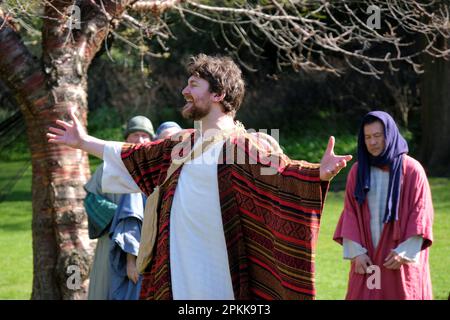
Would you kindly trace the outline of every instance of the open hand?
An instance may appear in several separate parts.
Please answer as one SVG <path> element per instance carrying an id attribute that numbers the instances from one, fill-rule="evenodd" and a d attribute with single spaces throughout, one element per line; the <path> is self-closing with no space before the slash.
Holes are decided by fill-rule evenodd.
<path id="1" fill-rule="evenodd" d="M 86 132 L 83 126 L 80 121 L 76 118 L 75 113 L 75 108 L 71 108 L 69 112 L 70 118 L 72 119 L 71 123 L 66 122 L 61 120 L 56 120 L 56 124 L 65 129 L 64 130 L 59 128 L 53 127 L 49 127 L 47 135 L 48 141 L 50 143 L 61 144 L 69 146 L 73 148 L 80 148 L 84 137 L 86 136 Z"/>
<path id="2" fill-rule="evenodd" d="M 329 139 L 327 148 L 321 160 L 320 165 L 320 179 L 323 181 L 330 181 L 333 177 L 337 175 L 342 168 L 346 167 L 348 161 L 352 160 L 352 155 L 339 156 L 334 154 L 335 139 L 332 135 Z"/>

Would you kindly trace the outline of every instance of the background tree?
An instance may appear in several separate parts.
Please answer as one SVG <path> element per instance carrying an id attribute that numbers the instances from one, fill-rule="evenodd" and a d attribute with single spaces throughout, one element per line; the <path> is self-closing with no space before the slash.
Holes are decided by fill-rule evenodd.
<path id="1" fill-rule="evenodd" d="M 273 74 L 289 66 L 296 70 L 325 72 L 341 76 L 348 69 L 377 78 L 398 70 L 400 64 L 408 64 L 417 72 L 421 72 L 420 58 L 424 56 L 439 59 L 449 56 L 449 50 L 440 39 L 449 39 L 448 6 L 446 2 L 374 0 L 369 1 L 183 1 L 48 0 L 44 1 L 3 1 L 0 16 L 0 78 L 14 97 L 25 119 L 33 169 L 33 237 L 34 271 L 32 299 L 71 299 L 85 297 L 92 247 L 88 238 L 83 203 L 84 193 L 83 186 L 89 176 L 88 158 L 83 152 L 48 144 L 45 137 L 47 127 L 57 119 L 67 119 L 68 106 L 76 106 L 82 122 L 87 123 L 87 71 L 95 56 L 103 52 L 110 56 L 111 42 L 123 41 L 133 49 L 140 58 L 144 73 L 146 59 L 166 56 L 170 49 L 169 44 L 177 39 L 172 30 L 182 24 L 187 30 L 198 33 L 202 30 L 195 24 L 199 19 L 214 26 L 215 32 L 210 32 L 221 51 L 229 52 L 247 70 L 255 70 L 265 61 L 274 66 Z M 67 287 L 69 265 L 80 267 L 81 285 L 77 291 Z M 380 29 L 369 26 L 367 8 L 372 5 L 379 11 L 381 21 Z M 437 164 L 448 155 L 448 150 L 432 157 Z M 433 118 L 424 117 L 425 129 Z M 37 41 L 41 46 L 26 45 L 24 39 L 29 43 Z M 437 112 L 443 112 L 446 105 L 442 104 Z M 424 90 L 430 95 L 435 93 Z"/>
<path id="2" fill-rule="evenodd" d="M 448 59 L 436 59 L 429 56 L 424 56 L 424 72 L 422 76 L 421 87 L 422 109 L 422 123 L 423 135 L 421 143 L 421 158 L 425 165 L 434 175 L 448 175 L 450 167 L 450 89 L 450 63 Z M 449 48 L 450 44 L 449 39 L 441 39 L 441 44 L 443 48 Z"/>

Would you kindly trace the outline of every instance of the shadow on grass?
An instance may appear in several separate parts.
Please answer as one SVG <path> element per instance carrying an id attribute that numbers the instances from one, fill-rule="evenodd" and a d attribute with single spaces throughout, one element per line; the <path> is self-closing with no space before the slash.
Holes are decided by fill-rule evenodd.
<path id="1" fill-rule="evenodd" d="M 32 197 L 31 190 L 29 191 L 16 191 L 3 195 L 1 195 L 0 198 L 0 204 L 5 202 L 24 201 L 31 201 L 32 199 Z M 1 196 L 2 196 L 4 197 L 2 198 Z"/>
<path id="2" fill-rule="evenodd" d="M 0 227 L 0 231 L 14 232 L 21 231 L 30 231 L 31 227 L 31 223 L 28 219 L 27 221 L 12 223 L 1 224 Z"/>

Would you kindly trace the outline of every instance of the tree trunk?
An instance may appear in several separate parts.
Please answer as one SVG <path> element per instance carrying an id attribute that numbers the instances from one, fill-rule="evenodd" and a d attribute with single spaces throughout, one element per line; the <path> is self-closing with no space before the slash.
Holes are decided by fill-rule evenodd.
<path id="1" fill-rule="evenodd" d="M 91 61 L 101 46 L 110 26 L 111 19 L 117 19 L 132 1 L 103 1 L 103 8 L 90 1 L 83 2 L 81 6 L 83 27 L 79 30 L 69 30 L 67 23 L 67 10 L 74 1 L 54 0 L 45 7 L 45 16 L 50 18 L 43 21 L 43 56 L 41 61 L 34 58 L 27 49 L 12 25 L 5 21 L 0 12 L 0 77 L 13 93 L 24 116 L 32 159 L 33 176 L 32 183 L 33 216 L 32 223 L 33 249 L 33 282 L 32 299 L 81 299 L 86 298 L 89 272 L 94 245 L 88 238 L 86 217 L 83 204 L 85 193 L 83 186 L 89 177 L 89 166 L 87 154 L 78 150 L 47 143 L 46 134 L 49 126 L 54 126 L 57 119 L 69 120 L 68 109 L 72 106 L 77 107 L 80 120 L 86 125 L 87 119 L 87 70 Z"/>
<path id="2" fill-rule="evenodd" d="M 424 73 L 421 79 L 422 120 L 422 136 L 420 158 L 429 173 L 435 175 L 449 175 L 450 169 L 450 69 L 450 61 L 442 59 L 434 59 L 426 55 L 424 58 Z M 450 40 L 446 40 L 447 48 L 450 44 Z"/>
<path id="3" fill-rule="evenodd" d="M 33 171 L 32 186 L 33 215 L 32 222 L 33 248 L 33 282 L 32 299 L 71 299 L 84 297 L 87 291 L 88 271 L 92 254 L 92 246 L 87 235 L 87 223 L 82 201 L 85 195 L 83 185 L 89 176 L 88 155 L 72 149 L 48 144 L 46 137 L 47 128 L 67 113 L 66 96 L 63 100 L 58 90 L 64 83 L 54 82 L 52 86 L 48 80 L 55 80 L 45 75 L 40 65 L 30 54 L 15 31 L 7 24 L 0 31 L 0 69 L 2 79 L 13 91 L 25 119 L 29 144 L 32 157 L 32 167 Z M 82 111 L 82 119 L 86 121 L 86 102 L 78 104 Z M 78 266 L 68 274 L 68 265 Z M 5 21 L 0 18 L 0 26 Z M 73 275 L 80 278 L 68 278 Z M 57 64 L 57 69 L 64 67 Z"/>

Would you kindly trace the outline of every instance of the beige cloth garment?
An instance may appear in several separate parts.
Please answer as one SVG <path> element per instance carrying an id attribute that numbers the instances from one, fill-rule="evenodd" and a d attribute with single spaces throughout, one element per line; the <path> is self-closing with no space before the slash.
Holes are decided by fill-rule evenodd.
<path id="1" fill-rule="evenodd" d="M 141 238 L 139 250 L 136 262 L 137 268 L 140 273 L 143 273 L 152 259 L 152 254 L 156 239 L 158 218 L 157 211 L 160 199 L 160 189 L 169 179 L 172 175 L 181 165 L 190 160 L 193 160 L 200 156 L 216 142 L 223 140 L 236 130 L 243 130 L 243 125 L 238 125 L 235 129 L 228 131 L 221 131 L 219 134 L 204 140 L 196 146 L 188 153 L 186 157 L 179 159 L 173 159 L 167 173 L 165 180 L 158 186 L 154 190 L 147 200 L 144 212 L 144 216 L 141 233 Z"/>
<path id="2" fill-rule="evenodd" d="M 95 252 L 94 261 L 92 265 L 89 278 L 88 300 L 108 300 L 109 289 L 111 278 L 110 273 L 109 258 L 110 240 L 108 232 L 107 232 L 97 239 L 97 244 Z"/>

